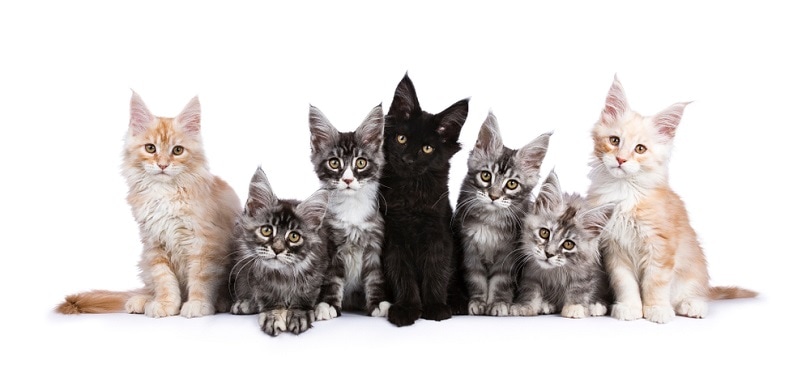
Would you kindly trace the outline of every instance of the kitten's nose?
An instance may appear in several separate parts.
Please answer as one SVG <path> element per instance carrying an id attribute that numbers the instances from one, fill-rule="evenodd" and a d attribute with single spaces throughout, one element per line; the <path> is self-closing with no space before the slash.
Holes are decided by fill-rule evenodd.
<path id="1" fill-rule="evenodd" d="M 624 164 L 627 160 L 617 156 L 616 159 L 619 164 L 620 165 Z"/>
<path id="2" fill-rule="evenodd" d="M 271 249 L 277 254 L 279 254 L 285 251 L 286 249 L 285 243 L 280 238 L 276 238 L 271 245 Z"/>
<path id="3" fill-rule="evenodd" d="M 499 195 L 491 193 L 489 193 L 489 198 L 493 201 L 497 200 L 501 197 Z"/>
<path id="4" fill-rule="evenodd" d="M 353 179 L 351 178 L 344 178 L 343 181 L 344 183 L 345 181 L 346 185 L 350 185 L 353 181 Z"/>
<path id="5" fill-rule="evenodd" d="M 550 253 L 547 251 L 545 251 L 545 256 L 546 254 L 547 259 L 549 259 L 555 256 L 555 254 Z"/>
<path id="6" fill-rule="evenodd" d="M 158 164 L 158 166 L 161 170 L 165 170 L 168 166 L 168 164 Z"/>

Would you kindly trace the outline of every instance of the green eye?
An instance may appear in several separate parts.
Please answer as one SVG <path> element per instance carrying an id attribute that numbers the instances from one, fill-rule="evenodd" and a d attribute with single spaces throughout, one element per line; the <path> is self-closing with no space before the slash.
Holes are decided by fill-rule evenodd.
<path id="1" fill-rule="evenodd" d="M 407 137 L 403 135 L 399 134 L 396 138 L 398 143 L 401 144 L 405 144 L 407 141 Z"/>
<path id="2" fill-rule="evenodd" d="M 292 231 L 294 232 L 290 232 L 287 237 L 288 241 L 292 243 L 298 243 L 301 239 L 301 237 L 299 233 Z"/>
<path id="3" fill-rule="evenodd" d="M 181 155 L 184 151 L 184 147 L 182 146 L 175 146 L 172 151 L 173 155 L 177 156 Z"/>
<path id="4" fill-rule="evenodd" d="M 575 244 L 573 241 L 569 240 L 565 240 L 562 245 L 565 250 L 571 250 L 574 248 Z"/>
<path id="5" fill-rule="evenodd" d="M 615 136 L 611 136 L 609 139 L 610 144 L 614 146 L 618 146 L 620 142 L 620 138 Z"/>
<path id="6" fill-rule="evenodd" d="M 433 146 L 425 145 L 422 149 L 424 153 L 429 154 L 431 154 L 434 150 Z"/>
<path id="7" fill-rule="evenodd" d="M 363 169 L 367 167 L 368 163 L 366 159 L 364 158 L 357 158 L 357 161 L 356 159 L 355 164 L 356 168 L 361 169 Z"/>
<path id="8" fill-rule="evenodd" d="M 146 144 L 145 147 L 146 152 L 152 154 L 156 152 L 156 146 L 153 144 Z"/>
<path id="9" fill-rule="evenodd" d="M 635 152 L 639 154 L 643 154 L 647 150 L 646 146 L 640 144 L 635 147 Z"/>
<path id="10" fill-rule="evenodd" d="M 480 177 L 483 182 L 490 182 L 491 178 L 491 173 L 487 171 L 483 171 L 480 173 Z"/>
<path id="11" fill-rule="evenodd" d="M 331 169 L 335 169 L 336 170 L 340 168 L 340 164 L 341 164 L 340 160 L 337 158 L 332 158 L 328 160 L 328 165 Z"/>
<path id="12" fill-rule="evenodd" d="M 273 231 L 272 227 L 268 225 L 263 225 L 265 226 L 261 226 L 259 230 L 260 234 L 265 237 L 269 237 L 272 236 L 273 232 Z"/>
<path id="13" fill-rule="evenodd" d="M 543 239 L 548 239 L 550 235 L 550 231 L 549 230 L 545 228 L 541 228 L 538 232 L 538 235 Z"/>
<path id="14" fill-rule="evenodd" d="M 507 189 L 512 190 L 516 189 L 518 187 L 518 183 L 516 180 L 512 179 L 508 181 L 507 180 L 506 187 Z"/>

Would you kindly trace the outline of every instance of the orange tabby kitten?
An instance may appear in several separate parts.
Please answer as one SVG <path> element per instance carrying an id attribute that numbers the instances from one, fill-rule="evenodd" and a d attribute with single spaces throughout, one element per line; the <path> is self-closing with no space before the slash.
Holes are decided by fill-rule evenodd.
<path id="1" fill-rule="evenodd" d="M 65 314 L 118 312 L 143 313 L 151 317 L 162 317 L 180 314 L 190 318 L 228 311 L 230 306 L 227 285 L 229 268 L 228 245 L 236 216 L 241 210 L 241 205 L 235 192 L 227 183 L 209 172 L 200 134 L 200 104 L 195 96 L 175 118 L 156 117 L 152 114 L 138 95 L 133 92 L 131 100 L 131 118 L 126 136 L 122 171 L 129 186 L 128 202 L 139 225 L 143 248 L 140 265 L 141 277 L 145 284 L 143 289 L 127 292 L 116 292 L 99 290 L 70 295 L 55 310 Z"/>
<path id="2" fill-rule="evenodd" d="M 705 257 L 694 230 L 690 225 L 684 203 L 668 185 L 668 166 L 674 135 L 687 103 L 677 103 L 653 116 L 643 116 L 630 109 L 620 82 L 615 78 L 607 96 L 605 108 L 593 129 L 594 155 L 589 176 L 592 181 L 588 194 L 589 201 L 594 205 L 617 203 L 614 215 L 604 230 L 602 245 L 605 265 L 616 300 L 611 311 L 612 317 L 623 320 L 633 320 L 643 317 L 656 323 L 666 323 L 678 315 L 699 318 L 705 317 L 708 310 L 708 300 L 753 297 L 755 292 L 734 287 L 713 287 L 709 285 L 709 276 Z"/>

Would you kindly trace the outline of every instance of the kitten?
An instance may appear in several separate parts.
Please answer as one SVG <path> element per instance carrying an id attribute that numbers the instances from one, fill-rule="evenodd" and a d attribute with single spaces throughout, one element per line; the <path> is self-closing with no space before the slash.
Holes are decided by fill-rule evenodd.
<path id="1" fill-rule="evenodd" d="M 314 318 L 314 309 L 329 262 L 326 245 L 326 236 L 321 226 L 328 204 L 328 191 L 320 190 L 304 201 L 278 199 L 273 192 L 263 170 L 258 167 L 252 179 L 245 208 L 234 229 L 232 250 L 235 262 L 231 271 L 231 292 L 235 300 L 230 312 L 234 314 L 250 314 L 259 313 L 259 323 L 262 330 L 269 335 L 276 336 L 284 330 L 298 334 L 310 329 Z"/>
<path id="2" fill-rule="evenodd" d="M 509 315 L 509 306 L 512 302 L 515 290 L 514 259 L 518 244 L 522 220 L 531 202 L 531 193 L 539 180 L 539 170 L 546 153 L 551 133 L 542 134 L 517 151 L 504 146 L 495 116 L 490 112 L 480 129 L 476 144 L 468 157 L 468 172 L 461 186 L 453 221 L 454 232 L 459 241 L 462 254 L 462 270 L 469 300 L 468 313 L 472 315 L 485 315 L 502 316 Z"/>
<path id="3" fill-rule="evenodd" d="M 58 312 L 69 314 L 118 312 L 143 313 L 151 317 L 162 317 L 180 314 L 190 318 L 226 311 L 231 303 L 227 293 L 228 245 L 233 224 L 241 208 L 237 195 L 227 183 L 209 172 L 200 133 L 200 104 L 195 96 L 175 118 L 156 117 L 152 114 L 138 95 L 133 91 L 130 106 L 131 117 L 125 143 L 122 171 L 129 187 L 128 202 L 139 226 L 143 249 L 140 266 L 145 288 L 129 292 L 93 291 L 71 295 L 57 308 Z"/>
<path id="4" fill-rule="evenodd" d="M 386 162 L 381 180 L 380 193 L 385 206 L 383 213 L 385 223 L 383 257 L 385 278 L 394 302 L 388 310 L 388 320 L 398 326 L 412 325 L 419 317 L 436 321 L 450 318 L 453 312 L 448 304 L 449 286 L 458 284 L 451 283 L 456 259 L 450 225 L 452 211 L 448 198 L 448 177 L 451 157 L 461 149 L 458 138 L 468 112 L 468 99 L 461 100 L 436 115 L 421 110 L 412 82 L 406 74 L 396 88 L 393 100 L 385 119 L 384 148 Z"/>
<path id="5" fill-rule="evenodd" d="M 382 149 L 384 124 L 382 106 L 378 105 L 372 109 L 358 128 L 352 132 L 339 132 L 316 107 L 310 105 L 311 160 L 323 187 L 331 192 L 329 207 L 325 220 L 329 231 L 330 269 L 320 295 L 321 299 L 316 309 L 316 320 L 326 320 L 339 316 L 342 310 L 359 310 L 373 316 L 386 316 L 390 304 L 385 300 L 385 289 L 381 261 L 381 253 L 384 226 L 378 203 L 379 180 L 384 164 L 384 157 Z"/>
<path id="6" fill-rule="evenodd" d="M 754 297 L 757 293 L 735 287 L 710 287 L 705 255 L 689 222 L 684 202 L 668 185 L 668 165 L 676 129 L 680 123 L 686 103 L 676 103 L 653 116 L 642 116 L 629 108 L 623 88 L 615 77 L 599 120 L 593 127 L 594 154 L 589 175 L 592 182 L 588 192 L 589 203 L 599 205 L 615 202 L 617 206 L 613 217 L 606 227 L 605 238 L 602 244 L 605 264 L 616 299 L 611 310 L 612 317 L 623 320 L 633 320 L 643 317 L 653 322 L 664 323 L 671 321 L 676 314 L 689 317 L 704 318 L 708 310 L 708 300 L 717 299 Z"/>
<path id="7" fill-rule="evenodd" d="M 553 170 L 545 180 L 535 202 L 526 217 L 522 232 L 522 242 L 520 263 L 523 267 L 516 303 L 509 308 L 512 315 L 528 316 L 560 312 L 563 317 L 576 318 L 605 315 L 610 300 L 607 276 L 602 266 L 599 249 L 600 235 L 614 209 L 614 203 L 592 207 L 578 194 L 563 193 L 556 174 Z"/>

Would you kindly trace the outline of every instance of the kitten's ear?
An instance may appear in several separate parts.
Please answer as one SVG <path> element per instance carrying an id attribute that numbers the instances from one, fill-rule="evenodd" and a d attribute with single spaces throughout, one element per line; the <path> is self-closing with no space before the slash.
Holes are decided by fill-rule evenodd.
<path id="1" fill-rule="evenodd" d="M 139 95 L 133 90 L 130 105 L 130 117 L 129 128 L 132 135 L 137 135 L 145 131 L 154 121 L 155 117 L 149 110 Z"/>
<path id="2" fill-rule="evenodd" d="M 605 107 L 602 112 L 599 122 L 604 125 L 609 126 L 622 117 L 629 108 L 629 107 L 623 87 L 617 76 L 614 76 L 614 80 L 607 95 L 605 103 Z"/>
<path id="3" fill-rule="evenodd" d="M 660 112 L 653 117 L 653 121 L 658 130 L 659 134 L 663 136 L 668 140 L 674 138 L 676 130 L 681 120 L 685 107 L 692 102 L 681 102 L 674 104 Z"/>
<path id="4" fill-rule="evenodd" d="M 489 155 L 495 153 L 500 153 L 503 147 L 503 144 L 497 120 L 493 113 L 490 111 L 486 119 L 482 125 L 479 131 L 474 150 L 482 153 L 485 155 Z"/>
<path id="5" fill-rule="evenodd" d="M 325 189 L 319 189 L 311 196 L 302 202 L 296 207 L 295 212 L 299 216 L 309 225 L 316 228 L 320 228 L 322 222 L 328 209 L 329 195 L 329 191 Z"/>
<path id="6" fill-rule="evenodd" d="M 453 143 L 457 142 L 462 128 L 467 118 L 469 107 L 469 99 L 463 99 L 452 105 L 435 116 L 436 124 L 436 132 L 442 137 L 442 141 L 446 143 L 449 142 Z"/>
<path id="7" fill-rule="evenodd" d="M 405 75 L 396 88 L 393 100 L 388 113 L 393 118 L 398 121 L 409 121 L 413 115 L 421 113 L 421 110 L 414 86 L 407 73 Z"/>
<path id="8" fill-rule="evenodd" d="M 541 135 L 530 142 L 518 150 L 516 154 L 516 162 L 522 170 L 532 177 L 535 177 L 539 174 L 540 168 L 545 157 L 548 149 L 549 142 L 553 132 L 549 132 Z"/>
<path id="9" fill-rule="evenodd" d="M 615 209 L 615 204 L 609 203 L 607 204 L 598 206 L 594 208 L 590 209 L 579 215 L 580 220 L 584 230 L 589 233 L 591 237 L 598 237 L 610 219 Z"/>
<path id="10" fill-rule="evenodd" d="M 541 209 L 547 211 L 552 211 L 563 205 L 563 192 L 557 175 L 553 169 L 548 175 L 542 185 L 535 201 L 535 205 L 537 209 Z"/>
<path id="11" fill-rule="evenodd" d="M 382 147 L 384 136 L 384 117 L 381 103 L 372 109 L 368 114 L 366 118 L 356 130 L 355 134 L 358 141 L 362 146 L 368 146 L 375 151 L 379 151 Z"/>
<path id="12" fill-rule="evenodd" d="M 199 100 L 197 96 L 194 96 L 188 103 L 180 113 L 175 118 L 176 125 L 186 132 L 191 134 L 195 134 L 199 133 L 201 125 L 201 109 Z"/>
<path id="13" fill-rule="evenodd" d="M 321 152 L 325 149 L 335 144 L 339 139 L 339 131 L 334 127 L 320 110 L 314 106 L 310 105 L 309 118 L 309 124 L 311 135 L 310 139 L 312 152 L 315 153 Z"/>
<path id="14" fill-rule="evenodd" d="M 268 179 L 261 167 L 259 167 L 253 175 L 249 189 L 248 198 L 245 208 L 245 212 L 251 216 L 255 216 L 259 210 L 269 208 L 278 202 L 278 199 L 273 192 Z"/>

